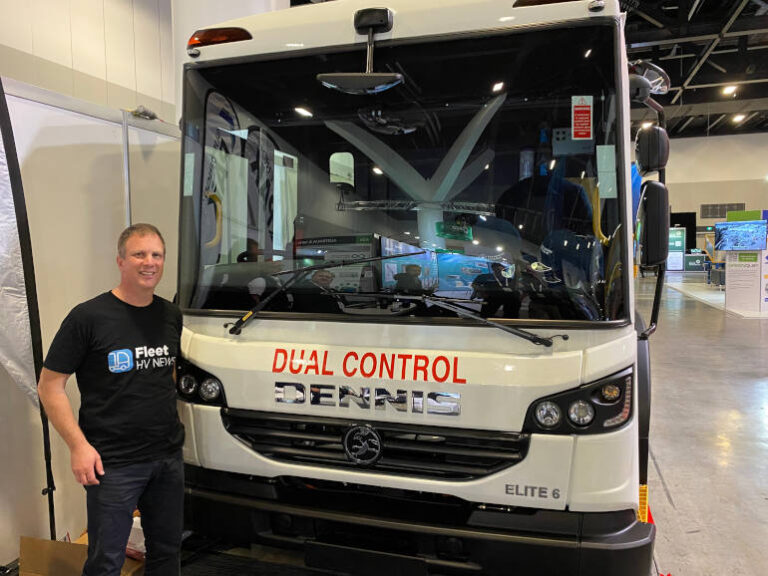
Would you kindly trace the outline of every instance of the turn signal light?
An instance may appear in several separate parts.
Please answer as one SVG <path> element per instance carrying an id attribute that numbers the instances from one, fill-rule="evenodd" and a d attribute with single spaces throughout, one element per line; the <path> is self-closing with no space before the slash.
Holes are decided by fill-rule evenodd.
<path id="1" fill-rule="evenodd" d="M 187 45 L 187 50 L 198 48 L 204 46 L 234 42 L 252 39 L 252 35 L 245 29 L 234 27 L 226 27 L 224 28 L 215 28 L 198 30 L 190 38 Z"/>

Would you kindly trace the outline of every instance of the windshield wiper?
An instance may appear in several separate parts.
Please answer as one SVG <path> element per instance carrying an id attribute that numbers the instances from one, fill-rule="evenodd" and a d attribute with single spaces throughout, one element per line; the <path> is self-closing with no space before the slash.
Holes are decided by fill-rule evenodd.
<path id="1" fill-rule="evenodd" d="M 560 337 L 564 340 L 568 340 L 569 336 L 566 334 L 549 337 L 542 337 L 528 331 L 510 326 L 491 321 L 477 313 L 458 305 L 451 303 L 455 301 L 472 302 L 468 300 L 449 299 L 426 295 L 418 295 L 396 294 L 381 293 L 375 295 L 378 297 L 426 302 L 456 313 L 458 316 L 478 321 L 486 325 L 489 325 L 515 335 L 538 345 L 543 345 L 547 347 L 552 347 L 554 337 Z"/>
<path id="2" fill-rule="evenodd" d="M 234 323 L 229 330 L 229 334 L 239 335 L 246 324 L 275 298 L 284 292 L 291 286 L 307 276 L 308 273 L 316 270 L 368 263 L 410 256 L 425 254 L 425 250 L 415 252 L 359 259 L 345 260 L 341 260 L 279 272 L 271 274 L 272 276 L 291 275 L 280 287 L 258 303 L 257 305 Z M 225 328 L 231 324 L 228 323 L 224 325 Z"/>

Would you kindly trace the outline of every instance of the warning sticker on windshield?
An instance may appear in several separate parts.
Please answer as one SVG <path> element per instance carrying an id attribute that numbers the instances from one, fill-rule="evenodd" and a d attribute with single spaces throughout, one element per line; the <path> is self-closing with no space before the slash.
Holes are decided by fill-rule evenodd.
<path id="1" fill-rule="evenodd" d="M 593 140 L 592 128 L 593 106 L 593 96 L 572 96 L 572 140 Z"/>

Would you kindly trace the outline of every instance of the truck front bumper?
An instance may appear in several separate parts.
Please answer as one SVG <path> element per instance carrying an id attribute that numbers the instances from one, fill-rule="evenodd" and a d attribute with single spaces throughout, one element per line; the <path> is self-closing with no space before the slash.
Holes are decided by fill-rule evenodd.
<path id="1" fill-rule="evenodd" d="M 599 513 L 582 513 L 489 506 L 440 495 L 398 490 L 379 490 L 368 487 L 291 478 L 269 479 L 203 469 L 187 465 L 185 524 L 192 530 L 246 544 L 256 542 L 304 549 L 306 565 L 342 574 L 418 576 L 480 574 L 492 576 L 534 575 L 541 576 L 648 576 L 652 560 L 655 526 L 636 521 L 634 510 Z"/>

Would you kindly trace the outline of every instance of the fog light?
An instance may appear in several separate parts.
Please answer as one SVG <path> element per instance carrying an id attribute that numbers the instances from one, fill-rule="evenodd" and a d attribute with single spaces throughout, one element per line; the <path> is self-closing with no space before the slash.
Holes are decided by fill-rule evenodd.
<path id="1" fill-rule="evenodd" d="M 199 394 L 202 399 L 206 401 L 211 401 L 215 399 L 220 395 L 221 389 L 221 384 L 216 378 L 206 378 L 200 386 Z"/>
<path id="2" fill-rule="evenodd" d="M 537 404 L 535 411 L 535 417 L 539 425 L 545 428 L 553 428 L 559 424 L 562 416 L 561 411 L 558 405 L 550 401 L 545 401 Z"/>
<path id="3" fill-rule="evenodd" d="M 604 384 L 601 389 L 601 396 L 602 400 L 608 403 L 612 403 L 617 401 L 621 394 L 621 389 L 617 385 L 613 384 Z"/>
<path id="4" fill-rule="evenodd" d="M 197 389 L 198 383 L 194 376 L 188 374 L 182 376 L 179 381 L 178 387 L 181 392 L 185 394 L 190 395 L 194 393 Z"/>
<path id="5" fill-rule="evenodd" d="M 583 400 L 577 400 L 570 405 L 568 412 L 569 419 L 575 424 L 579 426 L 587 426 L 594 420 L 595 412 L 591 404 Z"/>

